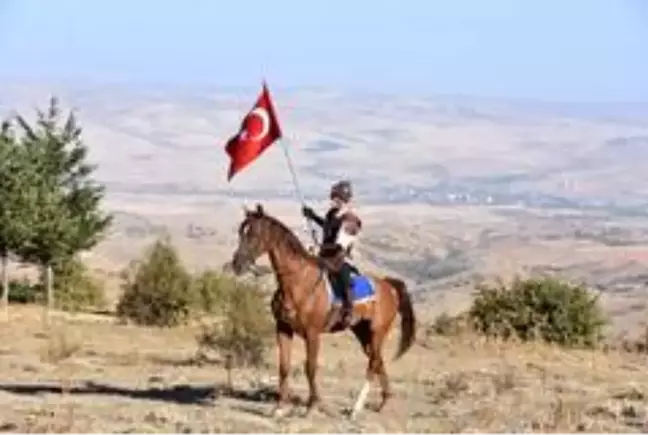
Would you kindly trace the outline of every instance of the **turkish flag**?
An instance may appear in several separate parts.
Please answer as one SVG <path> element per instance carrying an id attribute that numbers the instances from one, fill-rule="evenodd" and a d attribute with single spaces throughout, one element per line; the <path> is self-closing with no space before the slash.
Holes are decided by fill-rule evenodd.
<path id="1" fill-rule="evenodd" d="M 263 153 L 273 142 L 282 137 L 282 134 L 266 83 L 264 82 L 262 90 L 254 106 L 247 114 L 242 122 L 239 132 L 228 140 L 226 146 L 226 151 L 230 158 L 230 166 L 228 174 L 228 181 L 230 181 L 234 175 L 243 169 Z"/>

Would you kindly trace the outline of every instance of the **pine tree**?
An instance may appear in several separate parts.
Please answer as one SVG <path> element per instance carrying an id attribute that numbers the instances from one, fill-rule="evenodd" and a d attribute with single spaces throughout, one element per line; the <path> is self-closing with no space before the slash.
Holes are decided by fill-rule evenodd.
<path id="1" fill-rule="evenodd" d="M 3 121 L 0 127 L 0 248 L 2 292 L 2 302 L 5 318 L 7 314 L 9 295 L 9 283 L 8 268 L 9 256 L 22 248 L 31 237 L 31 219 L 35 210 L 33 198 L 30 194 L 31 185 L 35 180 L 36 173 L 34 167 L 29 165 L 29 161 L 24 150 L 19 146 L 14 127 L 10 121 Z"/>
<path id="2" fill-rule="evenodd" d="M 71 260 L 78 252 L 90 249 L 98 243 L 112 222 L 112 216 L 103 212 L 100 207 L 104 194 L 104 187 L 93 180 L 92 175 L 97 166 L 87 163 L 88 149 L 81 138 L 82 131 L 73 112 L 69 113 L 64 122 L 57 98 L 52 97 L 47 112 L 37 111 L 37 118 L 34 127 L 21 116 L 16 118 L 24 133 L 22 144 L 29 161 L 29 167 L 36 168 L 37 177 L 33 183 L 34 193 L 32 197 L 37 205 L 28 242 L 24 244 L 18 252 L 23 259 L 40 264 L 43 268 L 45 285 L 47 293 L 48 309 L 53 306 L 53 266 Z"/>

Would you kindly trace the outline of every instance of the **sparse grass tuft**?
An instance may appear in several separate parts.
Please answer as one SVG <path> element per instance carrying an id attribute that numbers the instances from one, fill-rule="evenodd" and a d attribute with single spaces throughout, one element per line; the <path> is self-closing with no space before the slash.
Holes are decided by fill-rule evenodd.
<path id="1" fill-rule="evenodd" d="M 446 337 L 458 336 L 466 332 L 470 331 L 470 326 L 467 320 L 467 315 L 463 314 L 452 316 L 445 312 L 436 317 L 433 323 L 427 328 L 426 333 L 427 336 L 448 336 Z"/>
<path id="2" fill-rule="evenodd" d="M 80 344 L 70 338 L 66 331 L 63 329 L 55 329 L 47 335 L 46 342 L 41 357 L 42 361 L 52 364 L 59 364 L 75 355 L 81 348 Z"/>

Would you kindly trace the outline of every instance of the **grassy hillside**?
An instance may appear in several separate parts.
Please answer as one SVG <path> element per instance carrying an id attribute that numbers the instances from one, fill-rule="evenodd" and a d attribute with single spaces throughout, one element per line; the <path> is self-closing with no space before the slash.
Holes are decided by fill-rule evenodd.
<path id="1" fill-rule="evenodd" d="M 38 310 L 34 308 L 12 308 L 11 322 L 0 329 L 0 367 L 4 380 L 0 385 L 0 419 L 4 431 L 172 432 L 221 431 L 254 432 L 358 431 L 365 432 L 531 431 L 554 432 L 641 432 L 645 427 L 648 396 L 645 356 L 617 351 L 567 351 L 545 345 L 490 342 L 470 335 L 452 338 L 422 336 L 413 350 L 397 363 L 387 363 L 396 395 L 390 406 L 379 415 L 368 409 L 354 424 L 343 418 L 360 386 L 366 363 L 356 343 L 346 334 L 326 338 L 321 357 L 319 378 L 326 409 L 306 419 L 299 416 L 303 408 L 297 403 L 292 417 L 279 421 L 266 417 L 271 410 L 277 365 L 271 357 L 265 369 L 236 371 L 233 393 L 224 389 L 226 374 L 218 355 L 209 355 L 205 362 L 196 359 L 195 329 L 160 330 L 119 325 L 111 318 L 85 315 L 57 317 L 56 330 L 48 337 L 42 333 Z M 307 390 L 301 366 L 304 356 L 301 341 L 297 341 L 291 380 L 295 394 L 305 401 Z M 375 389 L 369 402 L 379 400 Z M 395 344 L 393 339 L 387 352 L 393 352 Z"/>

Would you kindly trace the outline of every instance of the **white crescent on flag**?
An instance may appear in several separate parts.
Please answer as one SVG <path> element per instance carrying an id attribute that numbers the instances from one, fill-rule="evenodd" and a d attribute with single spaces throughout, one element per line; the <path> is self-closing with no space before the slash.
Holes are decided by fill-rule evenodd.
<path id="1" fill-rule="evenodd" d="M 249 132 L 246 123 L 245 128 L 241 131 L 240 136 L 240 140 L 252 140 L 256 141 L 261 140 L 267 136 L 269 132 L 270 128 L 270 117 L 268 112 L 265 108 L 261 107 L 257 107 L 249 113 L 248 118 L 255 116 L 259 118 L 261 122 L 261 129 L 257 134 L 253 135 Z"/>

